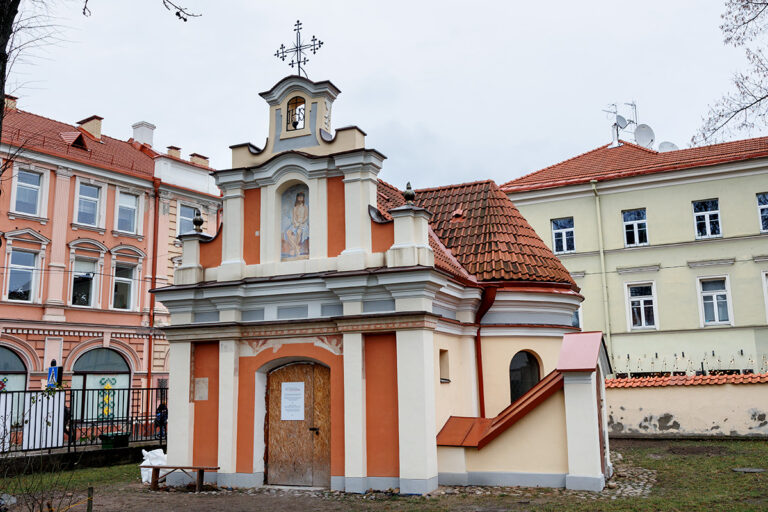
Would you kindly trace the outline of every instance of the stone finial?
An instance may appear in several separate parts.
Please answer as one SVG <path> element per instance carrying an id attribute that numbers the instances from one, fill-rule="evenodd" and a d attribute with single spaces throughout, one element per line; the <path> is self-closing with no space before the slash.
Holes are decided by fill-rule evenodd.
<path id="1" fill-rule="evenodd" d="M 194 228 L 195 232 L 200 233 L 202 232 L 202 226 L 204 222 L 199 209 L 195 209 L 195 215 L 192 221 Z"/>
<path id="2" fill-rule="evenodd" d="M 403 196 L 405 200 L 407 205 L 413 205 L 414 203 L 415 197 L 415 193 L 411 186 L 410 182 L 408 182 L 406 186 L 406 190 L 404 191 Z"/>

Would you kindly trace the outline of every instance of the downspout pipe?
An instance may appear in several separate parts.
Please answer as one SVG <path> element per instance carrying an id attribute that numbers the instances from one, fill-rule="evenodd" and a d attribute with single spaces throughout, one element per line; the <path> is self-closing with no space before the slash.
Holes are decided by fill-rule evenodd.
<path id="1" fill-rule="evenodd" d="M 611 326 L 609 312 L 609 297 L 607 279 L 603 233 L 600 197 L 597 188 L 597 180 L 590 180 L 595 202 L 595 211 L 598 234 L 599 254 L 600 261 L 603 309 L 604 321 L 604 328 L 607 344 L 606 342 L 609 360 L 612 360 Z"/>
<path id="2" fill-rule="evenodd" d="M 481 340 L 481 321 L 495 301 L 497 290 L 497 286 L 486 286 L 482 288 L 481 301 L 475 316 L 476 335 L 475 340 L 476 374 L 477 372 L 479 409 L 479 414 L 481 418 L 485 418 L 484 387 Z"/>
<path id="3" fill-rule="evenodd" d="M 153 238 L 152 259 L 151 289 L 155 289 L 157 284 L 156 280 L 158 265 L 158 239 L 160 208 L 160 190 L 161 180 L 157 178 L 153 178 L 154 200 Z M 155 305 L 156 301 L 154 293 L 150 293 L 150 300 L 149 329 L 148 350 L 147 373 L 147 387 L 152 388 L 152 383 L 153 349 L 155 321 Z"/>

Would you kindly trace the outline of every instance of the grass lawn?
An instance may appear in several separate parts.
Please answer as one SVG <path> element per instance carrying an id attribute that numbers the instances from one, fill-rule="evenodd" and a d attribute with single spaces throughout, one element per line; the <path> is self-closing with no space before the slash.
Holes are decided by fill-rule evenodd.
<path id="1" fill-rule="evenodd" d="M 169 510 L 231 510 L 311 510 L 472 511 L 530 510 L 614 511 L 701 510 L 721 511 L 768 510 L 768 473 L 736 473 L 733 468 L 743 467 L 768 468 L 768 441 L 642 441 L 614 440 L 611 451 L 622 454 L 623 461 L 615 461 L 617 489 L 606 489 L 599 494 L 555 489 L 507 488 L 503 489 L 451 488 L 451 493 L 425 497 L 408 497 L 377 493 L 365 496 L 328 493 L 305 495 L 286 493 L 278 495 L 263 490 L 252 492 L 223 492 L 216 495 L 198 495 L 187 493 L 151 492 L 139 484 L 139 471 L 137 465 L 85 469 L 63 472 L 56 476 L 46 475 L 42 484 L 82 495 L 90 484 L 96 488 L 97 506 L 96 510 L 146 510 L 147 503 Z M 653 484 L 646 496 L 626 496 L 627 489 L 632 489 L 644 477 Z M 0 489 L 7 488 L 8 480 L 0 480 Z"/>

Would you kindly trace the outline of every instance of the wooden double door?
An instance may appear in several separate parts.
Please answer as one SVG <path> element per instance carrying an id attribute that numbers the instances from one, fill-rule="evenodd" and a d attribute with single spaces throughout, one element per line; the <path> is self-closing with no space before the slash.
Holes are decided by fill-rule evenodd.
<path id="1" fill-rule="evenodd" d="M 266 404 L 267 408 L 267 448 L 266 454 L 267 484 L 330 487 L 330 369 L 319 364 L 309 363 L 292 363 L 272 370 L 268 375 Z"/>

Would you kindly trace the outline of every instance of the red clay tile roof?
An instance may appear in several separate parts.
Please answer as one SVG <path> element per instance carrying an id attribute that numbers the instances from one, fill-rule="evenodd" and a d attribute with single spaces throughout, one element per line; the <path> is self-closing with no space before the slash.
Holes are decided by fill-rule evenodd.
<path id="1" fill-rule="evenodd" d="M 683 386 L 708 385 L 737 384 L 753 384 L 764 383 L 768 384 L 768 373 L 760 374 L 726 375 L 686 376 L 677 376 L 634 378 L 606 379 L 605 384 L 607 388 L 625 388 L 648 387 Z"/>
<path id="2" fill-rule="evenodd" d="M 56 156 L 93 166 L 143 178 L 151 178 L 155 172 L 153 159 L 131 143 L 102 135 L 100 141 L 88 136 L 86 144 L 87 149 L 82 149 L 71 145 L 77 134 L 86 133 L 74 126 L 20 110 L 7 109 L 3 121 L 2 142 L 18 147 L 22 145 L 29 150 Z"/>
<path id="3" fill-rule="evenodd" d="M 479 281 L 530 281 L 574 284 L 567 270 L 542 241 L 512 203 L 492 180 L 417 190 L 415 204 L 432 212 L 430 227 L 441 244 L 429 240 L 435 255 L 436 266 L 453 274 L 464 277 L 468 274 Z M 391 219 L 388 210 L 405 204 L 401 191 L 379 179 L 377 198 L 379 210 L 384 218 Z"/>
<path id="4" fill-rule="evenodd" d="M 508 193 L 586 183 L 592 180 L 603 181 L 640 175 L 740 161 L 757 158 L 768 157 L 768 137 L 756 138 L 666 152 L 658 152 L 624 141 L 617 147 L 601 146 L 593 150 L 503 184 L 502 189 Z"/>
<path id="5" fill-rule="evenodd" d="M 559 390 L 563 389 L 564 382 L 562 373 L 556 370 L 546 376 L 520 398 L 511 404 L 492 419 L 451 416 L 437 435 L 437 446 L 469 446 L 481 449 Z"/>

